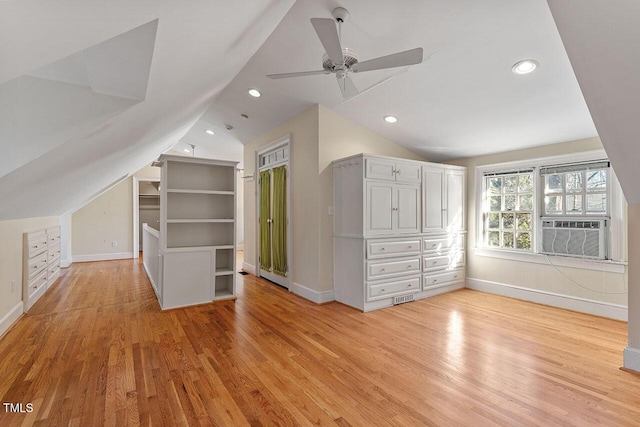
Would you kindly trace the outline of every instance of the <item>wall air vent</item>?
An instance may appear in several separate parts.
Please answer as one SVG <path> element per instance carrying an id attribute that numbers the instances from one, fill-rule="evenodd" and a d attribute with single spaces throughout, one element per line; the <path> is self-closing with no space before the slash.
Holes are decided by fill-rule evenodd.
<path id="1" fill-rule="evenodd" d="M 545 254 L 562 255 L 585 258 L 602 259 L 606 259 L 607 254 L 606 247 L 607 219 L 595 219 L 579 220 L 572 218 L 548 218 L 542 218 L 542 248 L 541 252 Z"/>
<path id="2" fill-rule="evenodd" d="M 407 294 L 409 295 L 394 296 L 393 299 L 393 305 L 397 305 L 400 304 L 414 301 L 414 294 Z"/>

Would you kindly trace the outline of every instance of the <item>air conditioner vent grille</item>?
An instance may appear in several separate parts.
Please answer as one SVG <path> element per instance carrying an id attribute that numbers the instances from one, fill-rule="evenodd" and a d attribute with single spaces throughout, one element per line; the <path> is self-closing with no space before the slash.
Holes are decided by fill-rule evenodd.
<path id="1" fill-rule="evenodd" d="M 548 254 L 555 254 L 587 258 L 606 259 L 606 219 L 578 221 L 569 219 L 564 219 L 560 220 L 547 218 L 542 220 L 542 252 Z"/>

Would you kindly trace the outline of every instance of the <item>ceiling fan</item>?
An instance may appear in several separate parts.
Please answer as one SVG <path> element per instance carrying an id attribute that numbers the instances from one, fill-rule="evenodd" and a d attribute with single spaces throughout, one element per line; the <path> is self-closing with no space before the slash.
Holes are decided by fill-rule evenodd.
<path id="1" fill-rule="evenodd" d="M 323 74 L 335 74 L 341 91 L 344 98 L 348 98 L 358 94 L 359 92 L 349 74 L 411 65 L 421 63 L 423 59 L 423 48 L 417 48 L 388 55 L 360 62 L 354 50 L 349 48 L 343 48 L 341 44 L 341 24 L 349 18 L 349 12 L 340 6 L 331 11 L 334 19 L 324 18 L 314 18 L 310 20 L 326 52 L 323 57 L 323 70 L 274 74 L 266 75 L 272 79 L 276 79 Z M 339 25 L 336 30 L 336 21 Z"/>

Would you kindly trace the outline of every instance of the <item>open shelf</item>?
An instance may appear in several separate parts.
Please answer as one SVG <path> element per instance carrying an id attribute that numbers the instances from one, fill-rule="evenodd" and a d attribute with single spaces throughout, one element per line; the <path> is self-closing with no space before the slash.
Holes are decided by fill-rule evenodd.
<path id="1" fill-rule="evenodd" d="M 215 254 L 215 276 L 226 275 L 234 275 L 234 270 L 235 252 L 233 248 L 231 249 L 216 249 Z"/>
<path id="2" fill-rule="evenodd" d="M 228 191 L 206 190 L 200 190 L 178 189 L 167 189 L 167 193 L 190 194 L 198 194 L 221 195 L 233 195 L 236 194 L 232 191 Z"/>
<path id="3" fill-rule="evenodd" d="M 213 219 L 207 218 L 209 219 L 168 219 L 167 222 L 169 224 L 177 224 L 181 223 L 185 224 L 189 223 L 193 224 L 200 223 L 232 223 L 236 220 L 232 219 Z"/>
<path id="4" fill-rule="evenodd" d="M 225 275 L 221 276 L 215 276 L 214 300 L 233 298 L 235 296 L 234 287 L 234 275 Z"/>
<path id="5" fill-rule="evenodd" d="M 236 172 L 235 165 L 231 166 L 225 166 L 175 161 L 169 161 L 167 165 L 167 189 L 203 190 L 208 191 L 225 191 L 234 192 L 235 176 Z"/>
<path id="6" fill-rule="evenodd" d="M 167 248 L 191 247 L 232 245 L 234 241 L 234 226 L 233 222 L 224 223 L 216 222 L 211 223 L 207 222 L 198 222 L 194 223 L 167 223 Z"/>
<path id="7" fill-rule="evenodd" d="M 232 194 L 198 193 L 170 192 L 167 195 L 167 220 L 182 219 L 233 219 L 235 215 L 235 199 Z"/>

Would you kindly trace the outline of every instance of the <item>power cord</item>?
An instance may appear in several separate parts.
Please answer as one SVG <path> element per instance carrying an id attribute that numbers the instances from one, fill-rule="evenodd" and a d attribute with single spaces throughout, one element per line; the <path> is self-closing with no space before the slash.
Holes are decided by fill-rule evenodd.
<path id="1" fill-rule="evenodd" d="M 576 285 L 582 288 L 591 292 L 603 294 L 608 295 L 617 295 L 628 294 L 628 290 L 625 285 L 625 292 L 605 292 L 597 290 L 592 289 L 581 284 L 569 276 L 561 270 L 560 270 L 558 266 L 552 263 L 548 255 L 544 254 L 548 264 L 554 267 L 556 271 L 557 271 L 566 278 Z M 624 275 L 626 276 L 627 274 L 625 271 Z M 610 272 L 605 270 L 604 272 Z"/>

